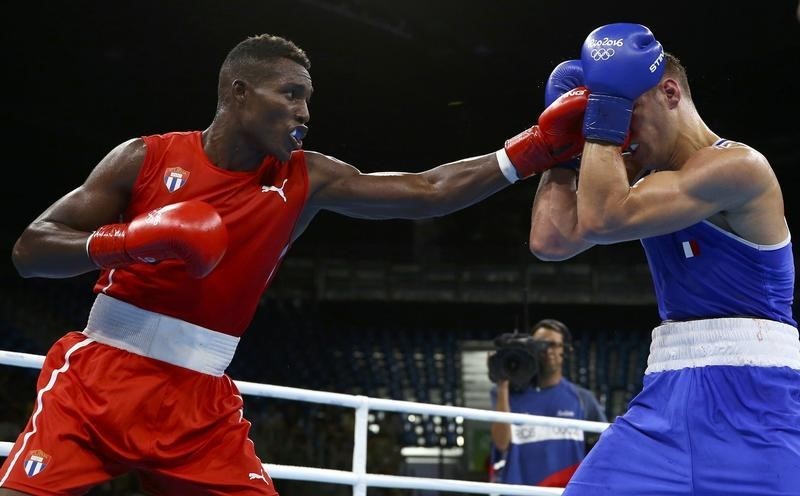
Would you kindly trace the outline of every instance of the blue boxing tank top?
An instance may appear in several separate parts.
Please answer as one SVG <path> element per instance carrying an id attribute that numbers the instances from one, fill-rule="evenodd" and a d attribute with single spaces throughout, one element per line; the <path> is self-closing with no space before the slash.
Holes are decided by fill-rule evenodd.
<path id="1" fill-rule="evenodd" d="M 792 312 L 795 273 L 790 234 L 783 242 L 773 245 L 754 244 L 718 227 L 706 220 L 675 232 L 641 240 L 651 272 L 661 320 L 678 321 L 726 317 L 754 317 L 782 322 L 797 327 Z M 714 146 L 723 146 L 723 139 Z"/>

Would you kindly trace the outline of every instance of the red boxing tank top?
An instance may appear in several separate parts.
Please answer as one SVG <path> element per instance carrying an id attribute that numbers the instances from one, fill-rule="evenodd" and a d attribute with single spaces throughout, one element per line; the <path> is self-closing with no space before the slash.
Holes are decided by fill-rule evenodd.
<path id="1" fill-rule="evenodd" d="M 143 136 L 147 148 L 146 157 L 134 185 L 131 200 L 122 220 L 129 223 L 136 216 L 166 205 L 190 199 L 204 200 L 216 208 L 227 228 L 229 245 L 219 265 L 204 279 L 193 279 L 185 270 L 182 261 L 168 260 L 152 265 L 139 263 L 112 270 L 102 270 L 94 288 L 95 293 L 101 292 L 147 310 L 171 316 L 220 332 L 239 337 L 251 322 L 261 295 L 273 277 L 291 241 L 291 234 L 307 199 L 308 179 L 303 151 L 295 151 L 287 163 L 270 156 L 253 172 L 239 172 L 220 169 L 211 163 L 203 150 L 200 131 Z"/>

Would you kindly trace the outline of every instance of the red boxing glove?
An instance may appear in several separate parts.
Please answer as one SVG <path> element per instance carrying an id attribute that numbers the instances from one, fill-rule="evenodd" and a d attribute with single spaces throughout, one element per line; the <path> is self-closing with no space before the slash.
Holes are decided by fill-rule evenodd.
<path id="1" fill-rule="evenodd" d="M 225 253 L 228 241 L 227 232 L 221 218 L 214 208 L 207 203 L 195 199 L 164 206 L 138 216 L 127 224 L 112 224 L 101 226 L 90 236 L 87 247 L 88 255 L 98 267 L 109 269 L 139 262 L 154 263 L 168 259 L 176 259 L 183 260 L 190 275 L 196 278 L 203 278 L 215 268 Z"/>
<path id="2" fill-rule="evenodd" d="M 523 179 L 551 168 L 559 163 L 564 162 L 581 154 L 583 149 L 584 141 L 582 134 L 583 118 L 589 94 L 585 87 L 580 86 L 563 94 L 550 105 L 540 116 L 537 124 L 505 142 L 504 150 L 513 171 L 508 170 L 508 164 L 503 164 L 502 149 L 498 154 L 498 160 L 505 176 L 513 181 L 510 174 L 516 173 L 516 179 Z"/>

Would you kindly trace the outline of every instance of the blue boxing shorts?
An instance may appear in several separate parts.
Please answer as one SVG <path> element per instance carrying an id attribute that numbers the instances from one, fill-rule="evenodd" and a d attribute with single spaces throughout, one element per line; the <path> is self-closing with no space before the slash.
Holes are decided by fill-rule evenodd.
<path id="1" fill-rule="evenodd" d="M 682 322 L 670 322 L 655 328 L 642 391 L 632 401 L 626 413 L 605 430 L 566 487 L 563 496 L 669 496 L 675 495 L 730 496 L 796 496 L 800 494 L 800 344 L 797 328 L 773 321 L 745 318 L 725 318 Z"/>

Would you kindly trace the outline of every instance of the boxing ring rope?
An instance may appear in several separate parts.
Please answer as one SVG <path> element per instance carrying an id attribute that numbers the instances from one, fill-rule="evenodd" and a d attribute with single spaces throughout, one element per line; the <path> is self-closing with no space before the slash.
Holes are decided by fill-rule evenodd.
<path id="1" fill-rule="evenodd" d="M 353 486 L 353 496 L 366 496 L 368 487 L 447 491 L 465 493 L 544 496 L 561 495 L 564 489 L 483 482 L 372 474 L 366 472 L 367 435 L 368 431 L 368 411 L 373 410 L 455 417 L 490 422 L 502 422 L 564 428 L 575 428 L 588 432 L 600 433 L 608 427 L 609 423 L 485 410 L 465 407 L 450 406 L 319 391 L 234 380 L 242 395 L 269 397 L 354 408 L 355 412 L 354 445 L 351 471 L 264 463 L 265 470 L 274 479 L 284 479 L 349 485 Z M 44 362 L 44 356 L 10 351 L 0 350 L 0 363 L 13 366 L 40 369 Z M 0 456 L 7 456 L 13 446 L 13 442 L 0 441 Z"/>

